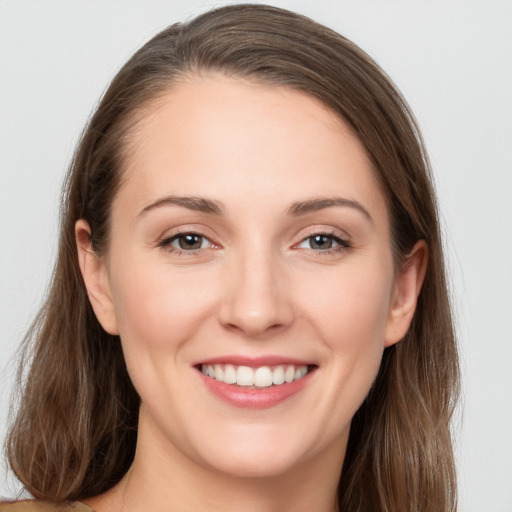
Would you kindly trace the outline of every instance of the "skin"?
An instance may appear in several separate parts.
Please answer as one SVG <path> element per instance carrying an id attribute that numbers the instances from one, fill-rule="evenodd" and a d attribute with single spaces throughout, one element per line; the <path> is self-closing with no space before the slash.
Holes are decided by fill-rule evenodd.
<path id="1" fill-rule="evenodd" d="M 398 342 L 409 328 L 424 275 L 427 253 L 424 242 L 417 243 L 404 269 L 394 269 L 390 243 L 390 225 L 386 203 L 362 145 L 339 118 L 315 99 L 298 92 L 215 75 L 185 80 L 159 99 L 138 126 L 126 165 L 124 182 L 112 205 L 112 230 L 108 253 L 100 258 L 91 251 L 88 224 L 82 219 L 76 225 L 79 262 L 95 313 L 106 331 L 120 335 L 129 373 L 142 400 L 137 451 L 132 468 L 116 488 L 87 501 L 97 512 L 158 510 L 332 511 L 352 417 L 367 394 L 377 374 L 384 348 Z M 272 407 L 254 410 L 231 405 L 211 394 L 194 365 L 204 359 L 229 355 L 294 357 L 317 366 L 301 392 Z M 222 204 L 222 214 L 200 211 L 161 200 L 170 197 L 202 197 Z M 337 197 L 353 203 L 331 206 L 291 215 L 290 208 L 298 202 Z M 177 253 L 177 232 L 203 235 L 200 250 Z M 324 233 L 329 251 L 314 245 L 312 236 Z"/>

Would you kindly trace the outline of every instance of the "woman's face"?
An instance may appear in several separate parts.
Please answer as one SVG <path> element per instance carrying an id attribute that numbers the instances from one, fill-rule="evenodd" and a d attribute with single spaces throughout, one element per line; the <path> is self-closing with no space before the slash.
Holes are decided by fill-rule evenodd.
<path id="1" fill-rule="evenodd" d="M 285 88 L 265 86 L 215 75 L 184 81 L 155 103 L 136 130 L 126 164 L 124 181 L 112 205 L 111 243 L 91 301 L 105 329 L 120 335 L 128 369 L 142 402 L 138 443 L 150 453 L 182 457 L 191 463 L 223 473 L 252 476 L 276 475 L 312 460 L 342 460 L 352 417 L 366 396 L 376 376 L 384 347 L 396 342 L 405 332 L 409 319 L 399 321 L 400 283 L 394 277 L 387 206 L 362 145 L 335 114 L 311 97 Z"/>

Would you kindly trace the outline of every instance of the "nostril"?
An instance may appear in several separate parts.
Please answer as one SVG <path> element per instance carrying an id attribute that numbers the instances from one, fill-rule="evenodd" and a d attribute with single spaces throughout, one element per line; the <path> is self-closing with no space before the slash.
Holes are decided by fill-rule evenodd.
<path id="1" fill-rule="evenodd" d="M 237 323 L 232 322 L 224 324 L 224 328 L 232 332 L 237 332 L 249 337 L 257 338 L 263 336 L 271 334 L 273 335 L 286 328 L 286 324 L 282 323 L 274 323 L 269 325 L 264 322 L 254 322 L 241 321 Z"/>

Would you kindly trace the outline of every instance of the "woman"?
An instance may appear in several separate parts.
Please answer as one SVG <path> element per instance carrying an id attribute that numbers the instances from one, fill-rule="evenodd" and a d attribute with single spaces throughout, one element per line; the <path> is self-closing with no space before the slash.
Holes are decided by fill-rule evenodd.
<path id="1" fill-rule="evenodd" d="M 67 509 L 106 511 L 171 510 L 446 511 L 455 509 L 455 478 L 449 424 L 457 391 L 457 358 L 447 294 L 437 215 L 428 162 L 414 118 L 390 81 L 369 57 L 347 39 L 299 15 L 271 7 L 240 5 L 221 8 L 164 30 L 138 51 L 113 80 L 82 136 L 66 184 L 59 255 L 49 296 L 28 338 L 34 345 L 24 395 L 7 444 L 11 467 L 28 490 L 41 501 L 3 505 L 6 511 Z"/>

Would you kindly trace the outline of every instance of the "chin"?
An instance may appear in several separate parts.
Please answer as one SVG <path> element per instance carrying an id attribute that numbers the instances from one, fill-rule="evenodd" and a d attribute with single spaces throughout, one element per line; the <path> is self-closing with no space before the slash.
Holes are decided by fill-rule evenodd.
<path id="1" fill-rule="evenodd" d="M 339 447 L 341 453 L 345 447 L 345 439 L 322 439 L 322 434 L 315 435 L 311 432 L 306 432 L 299 426 L 295 425 L 291 428 L 281 425 L 261 425 L 246 426 L 239 429 L 226 429 L 213 438 L 217 441 L 213 443 L 202 444 L 201 450 L 198 454 L 202 464 L 217 472 L 227 475 L 245 478 L 274 478 L 291 474 L 307 465 L 311 465 L 315 458 L 329 451 L 336 452 Z"/>
<path id="2" fill-rule="evenodd" d="M 260 479 L 270 478 L 274 478 L 285 475 L 292 472 L 300 465 L 297 457 L 275 457 L 276 450 L 273 449 L 274 456 L 270 456 L 266 453 L 254 454 L 253 450 L 249 451 L 245 454 L 225 454 L 222 459 L 215 461 L 207 461 L 210 468 L 216 472 L 232 477 Z"/>

